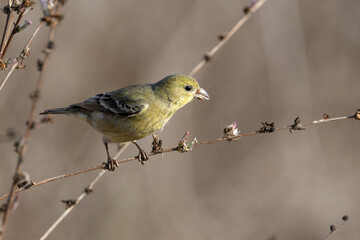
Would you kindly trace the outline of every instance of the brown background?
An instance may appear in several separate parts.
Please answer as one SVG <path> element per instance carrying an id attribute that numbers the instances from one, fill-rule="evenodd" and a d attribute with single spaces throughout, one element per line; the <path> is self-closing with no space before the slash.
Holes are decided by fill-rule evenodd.
<path id="1" fill-rule="evenodd" d="M 95 192 L 84 200 L 53 233 L 49 239 L 267 239 L 323 239 L 328 232 L 330 224 L 340 224 L 342 215 L 349 214 L 350 220 L 332 239 L 355 239 L 359 237 L 360 205 L 359 122 L 349 120 L 309 127 L 308 130 L 290 134 L 286 131 L 244 138 L 237 142 L 215 144 L 199 148 L 187 154 L 172 153 L 152 158 L 144 167 L 135 162 L 123 164 L 117 171 L 105 175 L 95 187 Z M 360 2 L 356 0 L 301 1 L 271 0 L 266 3 L 240 30 L 204 69 L 195 76 L 212 98 L 207 102 L 193 102 L 179 111 L 159 134 L 166 147 L 174 147 L 186 130 L 200 141 L 221 137 L 223 126 L 235 121 L 243 132 L 259 129 L 261 121 L 275 121 L 278 126 L 290 124 L 297 115 L 304 121 L 319 119 L 325 112 L 332 116 L 349 115 L 359 108 L 360 70 Z M 56 32 L 56 49 L 49 62 L 38 112 L 48 108 L 65 106 L 85 99 L 95 94 L 120 88 L 130 84 L 155 82 L 167 75 L 175 73 L 188 73 L 201 58 L 202 54 L 217 43 L 216 36 L 229 29 L 242 15 L 242 8 L 249 2 L 230 0 L 175 1 L 171 0 L 137 1 L 126 0 L 112 1 L 69 1 L 64 10 L 65 18 Z M 36 181 L 72 171 L 97 165 L 106 159 L 100 134 L 81 121 L 64 116 L 55 116 L 55 124 L 45 126 L 33 132 L 23 168 Z M 19 207 L 11 214 L 5 239 L 38 239 L 64 210 L 61 199 L 76 198 L 98 172 L 92 172 L 45 185 L 22 193 Z M 43 29 L 33 45 L 26 69 L 16 71 L 0 93 L 0 133 L 4 133 L 7 127 L 14 127 L 23 133 L 30 106 L 28 94 L 33 89 L 38 76 L 36 61 L 47 38 L 47 29 Z M 8 191 L 17 157 L 10 142 L 0 144 L 0 195 Z M 36 26 L 41 15 L 38 1 L 35 9 L 26 16 L 35 23 L 29 29 L 17 36 L 7 56 L 16 56 Z M 150 149 L 151 137 L 138 141 L 146 150 Z M 130 146 L 122 157 L 134 156 L 137 148 Z M 0 26 L 4 25 L 5 15 L 1 13 Z M 1 0 L 2 6 L 8 1 Z"/>

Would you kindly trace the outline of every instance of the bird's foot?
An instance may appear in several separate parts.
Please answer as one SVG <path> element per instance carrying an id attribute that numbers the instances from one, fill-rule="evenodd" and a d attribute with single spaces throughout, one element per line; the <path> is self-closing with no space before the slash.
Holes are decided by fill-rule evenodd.
<path id="1" fill-rule="evenodd" d="M 149 159 L 145 151 L 141 149 L 140 151 L 139 149 L 138 160 L 143 166 L 145 164 L 143 163 Z"/>
<path id="2" fill-rule="evenodd" d="M 111 158 L 108 158 L 107 162 L 103 162 L 103 166 L 104 165 L 103 169 L 111 171 L 113 171 L 117 168 L 115 167 L 119 167 L 119 164 L 116 162 L 117 161 Z"/>

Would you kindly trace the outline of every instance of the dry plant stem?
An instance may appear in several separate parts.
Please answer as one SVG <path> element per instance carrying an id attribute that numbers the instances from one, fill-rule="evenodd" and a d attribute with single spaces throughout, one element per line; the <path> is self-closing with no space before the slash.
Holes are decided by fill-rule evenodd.
<path id="1" fill-rule="evenodd" d="M 76 204 L 73 205 L 66 209 L 64 212 L 56 221 L 46 232 L 40 239 L 41 240 L 43 240 L 47 238 L 50 234 L 62 221 L 74 208 L 76 205 L 78 203 L 85 197 L 87 193 L 85 192 L 83 192 L 76 200 Z M 104 170 L 100 172 L 97 177 L 92 183 L 94 183 L 95 184 L 98 179 L 104 174 L 105 170 Z"/>
<path id="2" fill-rule="evenodd" d="M 8 13 L 6 21 L 3 35 L 1 43 L 0 52 L 0 59 L 3 59 L 4 54 L 3 54 L 5 46 L 8 40 L 10 32 L 11 27 L 11 23 L 13 22 L 14 15 L 15 13 L 11 8 Z M 9 6 L 13 5 L 12 4 L 12 1 L 9 1 Z"/>
<path id="3" fill-rule="evenodd" d="M 245 14 L 233 27 L 229 32 L 222 36 L 221 40 L 219 41 L 217 45 L 213 47 L 211 51 L 206 53 L 202 61 L 199 62 L 189 74 L 190 76 L 194 76 L 198 71 L 204 67 L 207 62 L 209 62 L 216 52 L 218 52 L 223 46 L 240 28 L 251 16 L 253 12 L 254 13 L 267 1 L 265 0 L 258 0 L 253 6 L 249 8 L 249 11 L 245 13 Z"/>
<path id="4" fill-rule="evenodd" d="M 4 231 L 5 231 L 9 216 L 13 203 L 15 195 L 15 190 L 17 187 L 18 180 L 21 173 L 21 168 L 27 148 L 27 144 L 30 136 L 33 129 L 32 127 L 35 119 L 36 113 L 36 108 L 38 103 L 39 97 L 32 98 L 32 103 L 30 112 L 29 117 L 27 123 L 27 127 L 24 134 L 19 142 L 18 153 L 18 158 L 12 184 L 9 192 L 9 196 L 6 205 L 2 221 L 2 224 L 0 232 L 0 240 L 3 238 Z M 43 66 L 41 70 L 39 78 L 36 85 L 35 92 L 38 95 L 41 89 L 44 75 L 44 70 L 50 53 L 46 53 L 43 62 Z M 54 28 L 51 28 L 51 32 L 54 31 Z M 50 34 L 50 37 L 55 35 L 54 34 Z M 50 38 L 50 42 L 54 40 Z"/>
<path id="5" fill-rule="evenodd" d="M 336 229 L 332 231 L 322 240 L 327 240 L 337 231 L 342 227 L 345 225 L 346 221 L 343 222 L 343 223 L 335 228 Z"/>
<path id="6" fill-rule="evenodd" d="M 6 83 L 10 76 L 13 72 L 17 66 L 19 64 L 17 63 L 13 65 L 12 66 L 5 78 L 1 83 L 0 86 L 0 92 L 1 90 Z"/>
<path id="7" fill-rule="evenodd" d="M 16 33 L 16 30 L 20 24 L 20 22 L 25 13 L 25 11 L 22 11 L 18 17 L 18 18 L 15 24 L 8 40 L 7 40 L 4 48 L 1 55 L 1 59 L 3 59 L 11 42 L 13 38 Z M 12 10 L 11 12 L 13 12 Z"/>
<path id="8" fill-rule="evenodd" d="M 24 48 L 20 54 L 20 56 L 22 52 L 29 49 L 31 44 L 35 37 L 38 33 L 41 28 L 45 23 L 44 22 L 40 22 L 39 26 L 37 28 L 28 41 Z M 6 83 L 13 72 L 18 65 L 20 63 L 18 62 L 14 64 L 13 64 L 11 68 L 5 78 L 1 83 L 0 86 L 0 91 Z"/>
<path id="9" fill-rule="evenodd" d="M 50 234 L 62 221 L 75 207 L 75 206 L 79 204 L 84 197 L 92 191 L 94 186 L 99 179 L 107 172 L 109 172 L 107 170 L 103 170 L 99 172 L 99 173 L 96 177 L 88 186 L 80 196 L 75 200 L 75 204 L 74 204 L 65 210 L 63 213 L 54 223 L 46 232 L 40 239 L 41 240 L 45 240 Z M 129 142 L 124 144 L 114 157 L 114 159 L 118 158 L 123 152 L 127 147 L 129 144 Z"/>
<path id="10" fill-rule="evenodd" d="M 81 170 L 66 174 L 61 175 L 43 180 L 35 183 L 28 188 L 22 188 L 15 191 L 15 193 L 21 192 L 44 184 L 59 180 L 77 175 L 93 171 L 100 169 L 103 169 L 104 165 L 100 165 Z M 261 132 L 257 131 L 252 131 L 246 133 L 240 134 L 236 136 L 227 138 L 219 138 L 207 141 L 199 142 L 194 144 L 194 148 L 219 142 L 230 141 L 228 140 L 234 141 L 239 139 L 245 137 L 253 135 L 262 134 Z M 354 119 L 354 115 L 349 116 L 345 116 L 325 119 L 316 120 L 307 122 L 300 125 L 304 127 L 306 126 L 313 125 L 335 121 L 350 119 Z M 152 153 L 148 154 L 149 157 L 160 154 L 172 152 L 177 151 L 177 147 L 166 149 L 162 152 Z M 137 156 L 129 158 L 116 161 L 119 164 L 121 164 L 135 160 L 137 160 Z M 279 127 L 274 130 L 276 131 L 287 130 L 291 130 L 291 125 L 286 125 L 288 126 Z M 7 194 L 1 196 L 0 199 L 1 200 L 7 197 L 9 195 Z M 126 148 L 127 146 L 123 147 Z"/>
<path id="11" fill-rule="evenodd" d="M 74 208 L 88 193 L 92 191 L 93 187 L 96 183 L 108 170 L 101 170 L 97 176 L 89 185 L 79 197 L 75 200 L 75 204 L 66 209 L 63 213 L 55 222 L 46 232 L 39 240 L 45 240 L 50 234 L 65 218 Z M 232 137 L 224 138 L 220 138 L 204 142 L 197 143 L 193 146 L 196 147 L 201 146 L 218 142 L 223 141 L 236 140 L 242 137 L 258 134 L 262 133 L 258 131 L 254 131 Z M 356 117 L 356 112 L 355 115 L 347 116 L 332 118 L 322 119 L 309 122 L 302 124 L 297 124 L 297 127 L 303 127 L 308 125 L 312 125 L 316 124 L 342 120 L 354 118 L 354 119 L 358 119 Z M 117 153 L 114 157 L 116 160 L 121 154 L 129 145 L 129 142 L 122 146 L 122 147 Z M 158 154 L 168 152 L 177 151 L 177 147 L 172 148 L 156 153 L 152 153 L 147 156 L 157 155 Z M 134 157 L 117 161 L 119 164 L 138 159 Z M 295 128 L 293 125 L 289 125 L 280 128 L 276 128 L 276 130 L 283 130 Z M 332 234 L 344 225 L 346 220 L 342 224 L 328 235 L 325 240 L 329 238 Z M 103 168 L 103 164 L 92 168 L 91 169 L 98 169 Z M 86 170 L 78 171 L 79 172 L 86 172 L 90 169 Z M 68 176 L 73 176 L 77 174 L 72 173 Z M 62 175 L 63 178 L 67 175 Z M 45 180 L 44 183 L 48 180 Z"/>

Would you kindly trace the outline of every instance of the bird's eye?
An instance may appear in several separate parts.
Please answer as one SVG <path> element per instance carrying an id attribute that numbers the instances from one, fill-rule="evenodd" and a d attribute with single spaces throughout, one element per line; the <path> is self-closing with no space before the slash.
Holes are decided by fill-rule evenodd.
<path id="1" fill-rule="evenodd" d="M 186 92 L 187 91 L 191 91 L 192 87 L 188 85 L 186 86 L 185 87 Z"/>

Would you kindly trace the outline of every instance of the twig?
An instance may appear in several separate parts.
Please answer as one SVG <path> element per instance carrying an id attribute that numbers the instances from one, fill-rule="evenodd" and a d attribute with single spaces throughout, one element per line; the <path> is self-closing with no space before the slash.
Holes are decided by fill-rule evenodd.
<path id="1" fill-rule="evenodd" d="M 3 59 L 4 54 L 3 54 L 5 46 L 8 40 L 10 32 L 11 26 L 12 21 L 13 23 L 14 14 L 15 14 L 13 10 L 11 9 L 12 3 L 14 1 L 10 0 L 9 2 L 8 9 L 9 12 L 8 12 L 6 21 L 4 31 L 2 38 L 1 44 L 0 47 L 0 59 Z"/>
<path id="2" fill-rule="evenodd" d="M 247 133 L 238 134 L 234 136 L 224 137 L 218 138 L 211 140 L 195 143 L 194 143 L 192 147 L 195 148 L 206 145 L 213 144 L 218 142 L 231 141 L 235 141 L 243 137 L 265 133 L 276 132 L 274 131 L 290 130 L 290 132 L 297 130 L 303 130 L 305 126 L 315 125 L 318 124 L 349 119 L 353 119 L 360 120 L 360 109 L 354 114 L 349 116 L 345 116 L 339 117 L 322 119 L 311 121 L 301 124 L 299 122 L 293 124 L 271 129 L 270 127 L 267 132 L 263 125 L 263 127 L 260 130 L 247 132 Z M 16 190 L 15 193 L 21 192 L 48 183 L 70 177 L 104 168 L 104 164 L 100 165 L 65 174 L 50 178 L 34 183 L 30 186 Z M 178 146 L 171 148 L 161 151 L 148 154 L 149 157 L 160 154 L 178 151 Z M 130 161 L 139 160 L 137 156 L 116 161 L 119 165 Z M 2 196 L 1 195 L 0 200 L 5 198 L 9 195 L 6 194 Z M 272 124 L 268 124 L 269 126 Z"/>
<path id="3" fill-rule="evenodd" d="M 32 103 L 30 112 L 29 117 L 27 123 L 27 127 L 23 136 L 18 142 L 16 147 L 16 151 L 18 154 L 18 160 L 16 166 L 12 184 L 9 192 L 7 202 L 4 207 L 5 207 L 2 220 L 2 225 L 0 231 L 0 240 L 2 239 L 5 231 L 11 209 L 12 209 L 15 196 L 15 190 L 18 184 L 21 180 L 22 173 L 21 168 L 27 148 L 27 144 L 32 131 L 34 127 L 36 113 L 36 109 L 43 80 L 45 67 L 51 52 L 48 48 L 44 52 L 45 54 L 41 69 L 39 69 L 40 75 L 38 80 L 34 92 L 30 96 Z M 42 21 L 39 26 L 28 42 L 25 46 L 24 51 L 28 51 L 28 48 L 34 37 L 37 33 L 43 24 Z M 49 42 L 54 42 L 54 31 L 56 24 L 51 26 Z M 13 65 L 10 73 L 13 71 L 18 63 Z M 2 83 L 0 90 L 3 85 Z"/>
<path id="4" fill-rule="evenodd" d="M 37 28 L 28 41 L 23 49 L 19 55 L 18 60 L 12 66 L 10 70 L 4 80 L 1 82 L 0 87 L 0 91 L 6 83 L 10 76 L 13 72 L 15 69 L 19 64 L 21 60 L 21 59 L 25 58 L 30 48 L 30 45 L 41 28 L 44 24 L 43 20 L 38 26 Z"/>
<path id="5" fill-rule="evenodd" d="M 16 31 L 20 24 L 20 22 L 26 11 L 24 11 L 26 10 L 22 11 L 18 17 L 18 18 L 14 26 L 9 38 L 6 42 L 5 47 L 4 47 L 1 55 L 1 59 L 3 59 L 11 42 L 13 38 L 16 33 Z M 9 10 L 12 12 L 14 11 Z"/>
<path id="6" fill-rule="evenodd" d="M 0 92 L 1 90 L 6 83 L 12 73 L 15 69 L 17 67 L 18 63 L 17 63 L 13 65 L 6 76 L 5 79 L 1 82 L 0 87 Z"/>
<path id="7" fill-rule="evenodd" d="M 253 2 L 249 7 L 245 7 L 244 9 L 244 13 L 245 13 L 241 19 L 234 25 L 230 31 L 219 36 L 219 40 L 220 40 L 217 45 L 213 47 L 211 51 L 204 54 L 203 58 L 193 69 L 189 74 L 191 76 L 195 75 L 198 71 L 204 67 L 206 63 L 208 63 L 213 57 L 223 46 L 240 28 L 251 16 L 253 12 L 254 13 L 267 1 L 265 0 L 260 0 L 258 1 L 253 1 Z"/>
<path id="8" fill-rule="evenodd" d="M 335 225 L 331 225 L 330 228 L 330 234 L 329 232 L 327 236 L 326 234 L 326 237 L 322 240 L 326 240 L 328 239 L 338 230 L 345 225 L 345 224 L 349 219 L 348 215 L 344 215 L 342 218 L 343 222 L 338 226 L 336 227 Z"/>
<path id="9" fill-rule="evenodd" d="M 62 214 L 46 232 L 40 239 L 41 240 L 45 240 L 50 234 L 62 221 L 74 208 L 77 204 L 78 205 L 85 196 L 93 191 L 93 188 L 96 183 L 107 171 L 108 170 L 103 170 L 99 172 L 99 173 L 96 177 L 88 186 L 83 192 L 75 201 L 74 204 L 73 204 L 66 209 Z M 129 142 L 124 144 L 114 157 L 114 159 L 118 158 L 121 154 L 127 147 L 129 144 Z"/>

